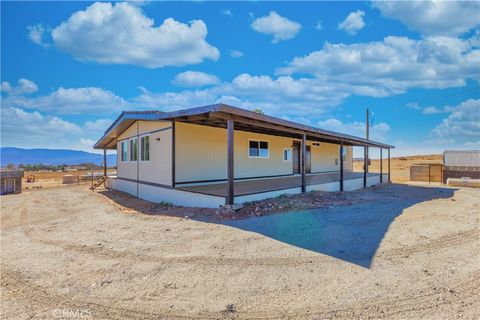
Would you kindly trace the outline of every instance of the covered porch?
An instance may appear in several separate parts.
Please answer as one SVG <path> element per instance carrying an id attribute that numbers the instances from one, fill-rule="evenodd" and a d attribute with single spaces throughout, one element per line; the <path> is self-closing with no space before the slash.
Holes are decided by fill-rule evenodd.
<path id="1" fill-rule="evenodd" d="M 143 198 L 171 202 L 177 204 L 198 206 L 199 198 L 215 198 L 209 206 L 220 203 L 229 205 L 275 197 L 285 193 L 296 194 L 314 190 L 323 191 L 352 191 L 378 183 L 390 182 L 390 150 L 394 146 L 370 140 L 313 127 L 222 104 L 207 106 L 170 112 L 124 112 L 105 133 L 105 134 L 94 147 L 98 149 L 116 149 L 118 136 L 137 121 L 167 121 L 171 125 L 167 128 L 171 133 L 169 147 L 162 152 L 171 156 L 171 164 L 163 177 L 168 176 L 168 183 L 159 183 L 140 179 L 139 174 L 141 162 L 137 159 L 136 164 L 136 178 L 119 177 L 124 190 Z M 235 169 L 237 165 L 235 146 L 238 142 L 235 137 L 237 132 L 246 132 L 292 139 L 297 146 L 298 156 L 298 166 L 292 167 L 292 171 L 275 174 L 256 172 L 247 179 L 245 174 L 236 176 Z M 177 134 L 183 132 L 179 130 L 183 124 L 189 124 L 226 130 L 214 134 L 222 140 L 210 141 L 211 145 L 225 144 L 225 148 L 215 154 L 216 158 L 210 161 L 221 159 L 207 169 L 214 169 L 221 173 L 210 179 L 187 179 L 177 176 L 185 166 L 176 168 L 189 155 L 177 156 L 182 140 Z M 335 165 L 339 167 L 334 171 L 309 173 L 311 170 L 307 143 L 326 143 L 337 146 Z M 344 168 L 344 159 L 346 147 L 358 147 L 363 150 L 364 172 L 352 172 Z M 368 148 L 378 148 L 380 152 L 380 160 L 384 157 L 383 151 L 387 151 L 387 171 L 381 165 L 379 174 L 368 172 Z M 189 168 L 203 169 L 192 164 Z M 137 126 L 137 140 L 139 135 Z M 199 154 L 206 151 L 201 150 Z"/>
<path id="2" fill-rule="evenodd" d="M 276 191 L 289 190 L 298 188 L 301 193 L 302 181 L 302 174 L 281 177 L 265 178 L 238 180 L 234 180 L 234 197 L 246 196 L 251 195 Z M 314 190 L 328 189 L 328 191 L 340 190 L 340 186 L 341 176 L 340 172 L 325 172 L 325 173 L 306 174 L 306 188 L 310 187 Z M 188 185 L 185 186 L 177 185 L 176 189 L 190 192 L 223 197 L 228 197 L 229 188 L 229 184 L 226 180 L 225 182 Z M 348 188 L 349 181 L 357 180 L 361 184 L 363 184 L 364 173 L 360 172 L 349 172 L 343 173 L 343 180 L 345 192 Z M 367 186 L 370 179 L 372 185 L 373 184 L 387 181 L 388 178 L 386 174 L 381 180 L 379 173 L 367 173 Z"/>

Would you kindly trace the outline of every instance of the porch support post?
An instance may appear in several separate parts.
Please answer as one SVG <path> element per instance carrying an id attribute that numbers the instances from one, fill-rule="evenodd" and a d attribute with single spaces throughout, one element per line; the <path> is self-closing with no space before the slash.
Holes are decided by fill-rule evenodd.
<path id="1" fill-rule="evenodd" d="M 228 184 L 227 201 L 227 205 L 231 205 L 234 204 L 234 121 L 230 119 L 227 122 L 227 174 Z"/>
<path id="2" fill-rule="evenodd" d="M 388 148 L 388 181 L 390 184 L 391 180 L 391 171 L 390 156 L 390 148 Z"/>
<path id="3" fill-rule="evenodd" d="M 364 158 L 363 175 L 363 187 L 365 188 L 367 185 L 367 177 L 368 159 L 367 146 L 364 146 Z"/>
<path id="4" fill-rule="evenodd" d="M 344 170 L 343 151 L 344 149 L 343 140 L 341 140 L 339 155 L 340 167 L 340 191 L 344 191 Z"/>
<path id="5" fill-rule="evenodd" d="M 103 176 L 106 177 L 107 175 L 107 158 L 106 149 L 103 149 Z"/>
<path id="6" fill-rule="evenodd" d="M 380 147 L 380 183 L 383 183 L 383 159 L 382 154 L 383 148 Z"/>
<path id="7" fill-rule="evenodd" d="M 301 162 L 302 184 L 301 189 L 303 193 L 306 192 L 306 135 L 307 134 L 303 133 L 302 138 L 302 151 Z"/>

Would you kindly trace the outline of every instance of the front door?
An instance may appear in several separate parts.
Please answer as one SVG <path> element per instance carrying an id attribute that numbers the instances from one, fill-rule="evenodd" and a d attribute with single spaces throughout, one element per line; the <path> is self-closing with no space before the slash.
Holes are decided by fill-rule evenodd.
<path id="1" fill-rule="evenodd" d="M 294 142 L 293 143 L 292 157 L 293 169 L 293 173 L 295 174 L 299 174 L 300 172 L 300 157 L 301 143 L 296 141 Z"/>
<path id="2" fill-rule="evenodd" d="M 297 174 L 301 173 L 301 142 L 297 141 L 293 142 L 292 160 L 293 168 L 293 174 Z M 306 160 L 305 158 L 306 173 L 311 173 L 311 151 L 310 146 L 307 146 L 306 149 Z"/>
<path id="3" fill-rule="evenodd" d="M 15 189 L 15 180 L 13 179 L 6 179 L 4 180 L 5 186 L 5 193 L 14 193 Z"/>

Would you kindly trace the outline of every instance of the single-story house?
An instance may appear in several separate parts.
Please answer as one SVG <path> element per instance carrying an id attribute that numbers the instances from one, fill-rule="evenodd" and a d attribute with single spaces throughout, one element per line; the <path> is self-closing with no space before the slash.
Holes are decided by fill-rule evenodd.
<path id="1" fill-rule="evenodd" d="M 363 172 L 353 172 L 353 146 L 380 148 L 380 154 L 386 148 L 390 160 L 390 150 L 393 146 L 353 136 L 325 130 L 281 119 L 223 104 L 218 104 L 170 112 L 148 111 L 124 111 L 105 132 L 93 148 L 103 149 L 106 161 L 106 150 L 117 150 L 117 177 L 107 177 L 107 186 L 153 202 L 169 202 L 177 205 L 207 207 L 216 207 L 228 204 L 237 204 L 274 197 L 287 193 L 299 193 L 313 190 L 334 191 L 349 191 L 379 183 L 390 181 L 390 172 L 378 174 Z"/>

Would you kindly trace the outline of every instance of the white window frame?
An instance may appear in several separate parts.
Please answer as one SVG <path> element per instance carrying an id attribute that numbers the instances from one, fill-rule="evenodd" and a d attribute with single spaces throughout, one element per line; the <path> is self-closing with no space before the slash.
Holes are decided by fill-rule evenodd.
<path id="1" fill-rule="evenodd" d="M 150 134 L 144 134 L 139 137 L 138 147 L 139 146 L 138 150 L 139 154 L 139 160 L 142 162 L 146 163 L 150 162 L 150 145 L 151 143 Z M 143 153 L 142 148 L 143 144 L 141 139 L 145 137 L 149 137 L 149 159 L 147 160 L 142 160 Z"/>
<path id="2" fill-rule="evenodd" d="M 129 141 L 127 140 L 124 140 L 120 141 L 120 162 L 129 162 Z M 124 161 L 123 158 L 123 146 L 124 142 L 126 145 L 126 149 L 125 147 L 126 153 L 126 157 Z"/>
<path id="3" fill-rule="evenodd" d="M 283 161 L 286 162 L 290 163 L 292 162 L 293 152 L 292 148 L 284 148 L 282 153 Z M 286 161 L 285 156 L 285 151 L 290 151 L 290 160 L 287 159 Z"/>
<path id="4" fill-rule="evenodd" d="M 131 162 L 135 162 L 139 160 L 139 144 L 138 137 L 133 137 L 129 139 L 128 138 L 129 152 L 129 161 Z M 131 146 L 132 146 L 131 140 L 137 140 L 137 156 L 135 160 L 132 160 L 132 153 L 133 151 Z"/>
<path id="5" fill-rule="evenodd" d="M 253 139 L 248 139 L 247 152 L 248 158 L 257 159 L 270 159 L 270 142 L 269 140 L 259 139 L 255 139 L 251 138 Z M 257 156 L 251 156 L 250 153 L 250 142 L 253 141 L 254 141 L 259 143 L 259 147 L 258 145 L 259 151 L 259 155 Z M 268 156 L 260 156 L 260 146 L 260 142 L 266 142 L 268 146 L 267 151 L 268 149 Z"/>

